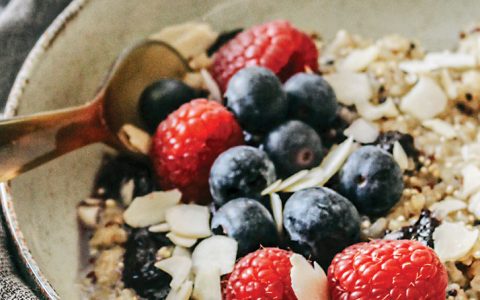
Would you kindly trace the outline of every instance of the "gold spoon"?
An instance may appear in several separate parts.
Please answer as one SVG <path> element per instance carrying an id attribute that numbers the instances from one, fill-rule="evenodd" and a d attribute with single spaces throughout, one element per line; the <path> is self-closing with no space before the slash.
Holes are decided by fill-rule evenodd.
<path id="1" fill-rule="evenodd" d="M 162 78 L 181 78 L 189 69 L 188 65 L 179 53 L 166 43 L 153 40 L 146 40 L 123 51 L 116 60 L 99 92 L 91 102 L 81 106 L 26 116 L 21 116 L 0 121 L 0 181 L 9 180 L 31 169 L 71 151 L 93 143 L 102 142 L 120 150 L 136 151 L 136 149 L 127 143 L 120 135 L 123 124 L 131 124 L 142 127 L 137 111 L 137 103 L 142 90 L 149 84 Z"/>

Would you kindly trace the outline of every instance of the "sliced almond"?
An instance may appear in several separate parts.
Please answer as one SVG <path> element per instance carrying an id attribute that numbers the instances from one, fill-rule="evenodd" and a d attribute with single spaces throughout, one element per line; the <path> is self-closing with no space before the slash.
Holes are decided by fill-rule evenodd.
<path id="1" fill-rule="evenodd" d="M 187 280 L 177 289 L 171 289 L 169 293 L 166 298 L 166 300 L 189 300 L 192 293 L 193 287 L 193 282 L 189 280 Z"/>
<path id="2" fill-rule="evenodd" d="M 163 223 L 155 225 L 149 227 L 148 230 L 151 232 L 157 233 L 168 232 L 170 231 L 170 227 L 168 223 Z"/>
<path id="3" fill-rule="evenodd" d="M 303 256 L 294 253 L 290 258 L 290 260 L 292 267 L 290 273 L 292 288 L 298 300 L 328 300 L 329 296 L 327 278 L 324 271 L 318 264 L 314 263 L 314 268 Z"/>
<path id="4" fill-rule="evenodd" d="M 480 219 L 480 192 L 477 192 L 471 196 L 469 200 L 468 211 L 475 215 L 476 219 Z"/>
<path id="5" fill-rule="evenodd" d="M 441 219 L 443 219 L 449 214 L 453 212 L 467 208 L 467 204 L 463 201 L 452 197 L 448 197 L 443 200 L 439 202 L 437 202 L 430 206 L 430 210 L 434 213 L 435 216 Z"/>
<path id="6" fill-rule="evenodd" d="M 123 204 L 127 206 L 130 205 L 133 199 L 134 192 L 135 186 L 134 179 L 131 179 L 124 184 L 123 184 L 121 188 L 120 193 L 122 200 Z"/>
<path id="7" fill-rule="evenodd" d="M 166 234 L 166 237 L 170 239 L 171 242 L 178 246 L 183 246 L 181 247 L 189 248 L 193 246 L 197 241 L 197 239 L 195 238 L 190 238 L 181 236 L 176 234 L 172 232 L 168 232 L 170 233 Z"/>
<path id="8" fill-rule="evenodd" d="M 447 99 L 446 95 L 438 84 L 431 78 L 423 75 L 418 82 L 402 99 L 400 108 L 403 111 L 421 120 L 431 119 L 441 113 L 446 109 Z"/>
<path id="9" fill-rule="evenodd" d="M 433 64 L 437 66 L 437 68 L 455 68 L 459 69 L 475 67 L 476 63 L 476 60 L 474 55 L 466 53 L 458 53 L 460 52 L 455 53 L 447 51 L 442 52 L 435 52 L 427 53 L 425 57 L 425 61 L 429 63 Z"/>
<path id="10" fill-rule="evenodd" d="M 119 139 L 122 140 L 125 145 L 131 150 L 137 152 L 147 155 L 149 154 L 151 143 L 151 138 L 149 134 L 141 129 L 131 124 L 124 124 L 118 133 Z"/>
<path id="11" fill-rule="evenodd" d="M 462 223 L 457 223 L 443 222 L 440 226 L 436 228 L 433 234 L 434 248 L 442 262 L 459 260 L 468 254 L 478 240 L 479 232 L 477 228 L 469 229 Z"/>
<path id="12" fill-rule="evenodd" d="M 194 273 L 203 268 L 218 268 L 220 271 L 220 275 L 224 275 L 230 273 L 233 269 L 237 254 L 237 243 L 234 239 L 224 236 L 213 236 L 200 242 L 195 248 L 192 254 Z"/>
<path id="13" fill-rule="evenodd" d="M 280 187 L 280 186 L 283 181 L 280 179 L 279 179 L 273 183 L 263 190 L 261 194 L 262 196 L 270 194 L 270 193 L 279 191 L 278 187 Z"/>
<path id="14" fill-rule="evenodd" d="M 373 95 L 372 88 L 367 75 L 363 73 L 347 72 L 341 72 L 337 73 L 329 74 L 324 76 L 325 80 L 331 85 L 336 95 L 339 102 L 345 105 L 350 105 L 367 102 L 371 99 Z"/>
<path id="15" fill-rule="evenodd" d="M 296 183 L 307 176 L 309 174 L 309 170 L 302 170 L 292 175 L 286 179 L 282 181 L 278 188 L 279 192 L 280 191 L 287 189 L 290 186 Z"/>
<path id="16" fill-rule="evenodd" d="M 194 204 L 181 204 L 169 208 L 166 213 L 166 220 L 169 225 L 172 232 L 178 235 L 189 238 L 195 238 L 195 239 L 207 237 L 211 235 L 210 224 L 209 226 L 210 213 L 208 207 Z"/>
<path id="17" fill-rule="evenodd" d="M 462 192 L 464 197 L 468 197 L 472 194 L 480 190 L 480 170 L 476 165 L 472 164 L 469 164 L 462 169 L 463 183 L 463 187 Z"/>
<path id="18" fill-rule="evenodd" d="M 161 260 L 155 263 L 155 266 L 168 274 L 172 277 L 170 284 L 171 289 L 176 289 L 180 288 L 182 284 L 186 281 L 190 274 L 192 267 L 192 261 L 190 258 L 182 256 L 171 256 L 171 257 Z"/>
<path id="19" fill-rule="evenodd" d="M 194 286 L 193 295 L 192 295 L 195 300 L 220 300 L 222 299 L 220 275 L 220 272 L 218 268 L 202 268 L 196 273 Z"/>
<path id="20" fill-rule="evenodd" d="M 183 256 L 191 258 L 191 252 L 187 248 L 180 246 L 175 246 L 175 247 L 173 251 L 172 256 Z"/>
<path id="21" fill-rule="evenodd" d="M 401 145 L 398 141 L 395 141 L 393 149 L 393 157 L 402 170 L 406 170 L 408 167 L 408 157 L 406 153 Z"/>
<path id="22" fill-rule="evenodd" d="M 351 137 L 356 141 L 362 143 L 373 143 L 378 137 L 379 133 L 379 129 L 377 125 L 362 118 L 359 118 L 352 122 L 352 124 L 344 131 L 344 135 Z"/>
<path id="23" fill-rule="evenodd" d="M 338 70 L 343 71 L 361 71 L 367 68 L 369 64 L 376 60 L 379 54 L 379 50 L 377 46 L 373 45 L 364 49 L 358 49 L 354 50 L 343 60 L 338 64 Z"/>
<path id="24" fill-rule="evenodd" d="M 205 84 L 208 90 L 210 99 L 211 100 L 221 103 L 223 99 L 221 91 L 218 85 L 209 72 L 205 69 L 201 69 L 201 71 L 200 72 L 203 78 Z"/>
<path id="25" fill-rule="evenodd" d="M 177 190 L 172 190 L 170 191 L 154 192 L 144 196 L 135 198 L 131 204 L 124 213 L 124 222 L 132 227 L 144 227 L 164 222 L 165 220 L 165 214 L 168 209 L 169 208 L 179 203 L 181 198 L 181 193 Z"/>
<path id="26" fill-rule="evenodd" d="M 429 119 L 431 120 L 426 120 L 422 122 L 423 126 L 430 129 L 441 136 L 446 137 L 444 138 L 450 139 L 454 138 L 458 135 L 457 134 L 455 130 L 451 124 L 442 120 L 438 119 Z"/>
<path id="27" fill-rule="evenodd" d="M 386 101 L 378 105 L 374 105 L 369 102 L 364 102 L 356 104 L 357 110 L 360 116 L 367 120 L 373 121 L 380 119 L 384 117 L 395 117 L 399 115 L 398 109 L 391 98 L 387 98 Z"/>
<path id="28" fill-rule="evenodd" d="M 282 201 L 279 195 L 275 193 L 271 193 L 270 196 L 270 201 L 272 212 L 273 217 L 277 227 L 277 230 L 280 234 L 283 230 L 283 208 Z"/>
<path id="29" fill-rule="evenodd" d="M 77 210 L 78 218 L 85 227 L 89 228 L 93 228 L 97 227 L 99 221 L 99 217 L 101 209 L 99 206 L 90 206 L 82 205 L 77 208 Z"/>

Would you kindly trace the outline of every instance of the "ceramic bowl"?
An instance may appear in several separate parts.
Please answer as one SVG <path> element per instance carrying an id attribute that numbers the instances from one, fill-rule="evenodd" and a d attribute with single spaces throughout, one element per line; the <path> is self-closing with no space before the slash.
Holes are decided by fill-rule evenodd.
<path id="1" fill-rule="evenodd" d="M 165 26 L 192 20 L 205 20 L 219 30 L 238 28 L 277 18 L 289 19 L 299 27 L 319 32 L 328 39 L 341 28 L 375 38 L 390 33 L 398 33 L 419 39 L 428 49 L 438 49 L 452 46 L 457 38 L 459 29 L 474 21 L 480 8 L 480 2 L 475 0 L 454 1 L 444 0 L 359 0 L 242 1 L 195 0 L 74 0 L 49 28 L 37 43 L 24 65 L 10 94 L 6 111 L 7 115 L 35 113 L 85 103 L 94 95 L 107 69 L 118 53 L 125 47 Z M 39 293 L 50 299 L 79 299 L 79 289 L 77 284 L 78 272 L 83 263 L 75 206 L 90 193 L 94 175 L 104 152 L 112 150 L 102 145 L 93 145 L 67 155 L 19 177 L 11 182 L 0 186 L 1 200 L 7 223 L 19 252 L 20 261 L 29 273 Z"/>

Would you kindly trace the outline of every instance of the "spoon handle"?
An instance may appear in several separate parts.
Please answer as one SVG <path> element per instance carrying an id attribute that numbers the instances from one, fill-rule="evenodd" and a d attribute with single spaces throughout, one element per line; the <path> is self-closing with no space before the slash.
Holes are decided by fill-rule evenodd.
<path id="1" fill-rule="evenodd" d="M 0 121 L 0 181 L 10 180 L 18 175 L 68 152 L 93 143 L 107 140 L 110 134 L 102 117 L 102 100 L 98 99 L 83 106 L 27 116 L 22 116 Z"/>

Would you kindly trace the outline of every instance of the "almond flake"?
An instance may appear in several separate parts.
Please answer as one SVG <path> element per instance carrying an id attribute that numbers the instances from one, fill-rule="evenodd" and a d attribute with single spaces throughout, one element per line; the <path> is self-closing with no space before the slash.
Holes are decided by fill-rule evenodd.
<path id="1" fill-rule="evenodd" d="M 344 131 L 344 135 L 351 137 L 356 141 L 362 143 L 373 143 L 378 137 L 379 133 L 379 129 L 377 125 L 366 120 L 361 118 L 359 118 L 352 122 L 352 124 Z"/>
<path id="2" fill-rule="evenodd" d="M 193 282 L 189 280 L 187 280 L 181 285 L 179 289 L 171 289 L 169 293 L 166 298 L 166 300 L 189 300 L 192 293 L 193 287 Z"/>
<path id="3" fill-rule="evenodd" d="M 167 258 L 155 263 L 155 266 L 168 274 L 172 277 L 170 284 L 171 289 L 176 289 L 180 288 L 183 283 L 187 280 L 190 274 L 192 266 L 192 261 L 190 258 L 181 256 L 174 256 Z"/>
<path id="4" fill-rule="evenodd" d="M 279 179 L 273 183 L 263 190 L 261 194 L 263 196 L 267 195 L 271 193 L 279 191 L 278 187 L 280 186 L 283 181 L 280 179 Z"/>
<path id="5" fill-rule="evenodd" d="M 272 211 L 272 214 L 275 221 L 277 228 L 277 230 L 280 234 L 283 230 L 283 210 L 282 203 L 281 199 L 279 195 L 275 193 L 271 193 L 270 196 L 270 203 Z"/>
<path id="6" fill-rule="evenodd" d="M 211 74 L 205 69 L 201 69 L 200 73 L 201 73 L 202 76 L 209 93 L 209 99 L 217 102 L 222 103 L 223 98 L 219 87 L 215 80 L 213 78 Z"/>
<path id="7" fill-rule="evenodd" d="M 166 220 L 172 232 L 187 238 L 195 238 L 195 239 L 207 237 L 211 235 L 210 226 L 209 224 L 210 214 L 208 207 L 194 204 L 181 204 L 169 208 L 166 213 Z"/>
<path id="8" fill-rule="evenodd" d="M 443 69 L 441 72 L 441 78 L 440 76 L 441 83 L 448 97 L 448 98 L 452 100 L 457 98 L 458 96 L 458 91 L 457 87 L 453 81 L 453 80 L 450 74 L 447 69 Z"/>
<path id="9" fill-rule="evenodd" d="M 330 178 L 338 172 L 354 149 L 355 144 L 352 137 L 349 138 L 336 147 L 332 147 L 330 151 L 324 159 L 319 167 L 310 170 L 309 174 L 295 184 L 290 186 L 283 191 L 287 192 L 293 192 L 308 188 L 319 186 L 323 186 Z"/>
<path id="10" fill-rule="evenodd" d="M 93 228 L 97 227 L 99 221 L 99 217 L 101 209 L 99 206 L 90 206 L 82 205 L 77 208 L 77 210 L 78 218 L 85 227 L 89 228 Z"/>
<path id="11" fill-rule="evenodd" d="M 298 300 L 328 300 L 329 296 L 327 278 L 325 273 L 321 267 L 316 263 L 314 263 L 314 267 L 301 255 L 295 253 L 291 255 L 290 260 L 292 267 L 290 273 L 292 288 Z"/>
<path id="12" fill-rule="evenodd" d="M 408 61 L 403 61 L 399 63 L 399 69 L 405 72 L 410 73 L 428 73 L 437 68 L 437 65 L 432 62 L 430 62 L 423 60 L 406 60 Z"/>
<path id="13" fill-rule="evenodd" d="M 187 248 L 180 246 L 175 246 L 174 250 L 173 251 L 172 256 L 182 256 L 186 257 L 191 258 L 191 253 Z"/>
<path id="14" fill-rule="evenodd" d="M 330 84 L 335 92 L 337 98 L 339 102 L 345 105 L 351 105 L 355 104 L 368 102 L 372 98 L 373 94 L 371 86 L 367 75 L 363 73 L 347 72 L 341 72 L 337 73 L 329 74 L 324 76 L 325 80 Z"/>
<path id="15" fill-rule="evenodd" d="M 286 179 L 282 181 L 278 188 L 279 192 L 280 191 L 287 189 L 290 186 L 294 184 L 304 178 L 309 174 L 309 171 L 307 170 L 302 170 L 292 175 Z"/>
<path id="16" fill-rule="evenodd" d="M 155 233 L 159 233 L 168 232 L 170 231 L 170 225 L 169 227 L 168 223 L 161 223 L 159 224 L 148 227 L 148 231 Z"/>
<path id="17" fill-rule="evenodd" d="M 438 119 L 429 119 L 431 120 L 426 120 L 422 122 L 423 126 L 430 129 L 436 133 L 448 139 L 456 138 L 457 134 L 455 130 L 451 124 L 442 120 Z"/>
<path id="18" fill-rule="evenodd" d="M 222 300 L 221 285 L 221 281 L 220 272 L 218 268 L 202 268 L 196 273 L 193 294 L 193 298 L 197 300 Z"/>
<path id="19" fill-rule="evenodd" d="M 469 200 L 469 203 L 468 208 L 469 212 L 473 213 L 477 219 L 480 219 L 480 192 L 477 192 L 471 196 Z"/>
<path id="20" fill-rule="evenodd" d="M 434 245 L 434 249 L 438 255 L 441 261 L 445 262 L 448 261 L 454 261 L 459 260 L 468 254 L 475 244 L 478 238 L 479 232 L 477 229 L 469 229 L 462 223 L 457 223 L 443 222 L 440 226 L 436 228 L 433 234 Z"/>
<path id="21" fill-rule="evenodd" d="M 121 197 L 123 204 L 127 206 L 130 205 L 133 199 L 134 192 L 135 186 L 134 179 L 131 179 L 124 184 L 123 183 L 120 192 Z"/>
<path id="22" fill-rule="evenodd" d="M 170 191 L 154 192 L 141 197 L 135 198 L 131 204 L 126 210 L 123 215 L 125 223 L 135 228 L 148 226 L 161 223 L 165 221 L 165 212 L 171 207 L 179 203 L 181 198 L 181 193 L 177 190 L 172 190 Z"/>
<path id="23" fill-rule="evenodd" d="M 337 68 L 341 71 L 361 71 L 365 69 L 373 62 L 378 58 L 379 50 L 377 46 L 374 45 L 364 49 L 357 49 L 352 51 L 344 60 L 340 62 Z"/>
<path id="24" fill-rule="evenodd" d="M 141 129 L 131 124 L 126 124 L 121 127 L 118 133 L 118 137 L 123 143 L 123 144 L 129 148 L 129 150 L 147 155 L 149 154 L 151 143 L 151 138 L 149 134 Z"/>
<path id="25" fill-rule="evenodd" d="M 170 233 L 166 234 L 166 237 L 170 239 L 171 242 L 178 246 L 183 246 L 181 247 L 189 248 L 193 246 L 197 241 L 197 239 L 195 238 L 191 238 L 180 236 L 172 232 L 168 232 Z"/>
<path id="26" fill-rule="evenodd" d="M 463 197 L 467 197 L 476 192 L 480 190 L 480 169 L 476 166 L 472 164 L 469 164 L 462 169 L 463 183 Z"/>
<path id="27" fill-rule="evenodd" d="M 448 100 L 445 94 L 439 85 L 432 79 L 426 76 L 422 76 L 418 82 L 402 99 L 400 108 L 403 111 L 421 120 L 425 120 L 430 119 L 441 113 L 445 110 Z"/>
<path id="28" fill-rule="evenodd" d="M 192 254 L 193 268 L 195 273 L 196 273 L 203 268 L 218 268 L 220 271 L 220 275 L 224 275 L 230 273 L 234 267 L 237 254 L 237 243 L 234 239 L 224 236 L 217 235 L 219 236 L 213 236 L 202 241 L 196 246 Z"/>
<path id="29" fill-rule="evenodd" d="M 442 52 L 435 52 L 427 53 L 425 57 L 425 61 L 429 63 L 433 64 L 437 66 L 437 68 L 459 68 L 459 69 L 475 67 L 476 63 L 475 56 L 470 54 L 464 53 L 454 53 L 447 51 Z"/>
<path id="30" fill-rule="evenodd" d="M 408 167 L 408 157 L 400 143 L 397 141 L 395 141 L 393 149 L 393 155 L 394 159 L 400 167 L 402 170 L 406 170 Z"/>
<path id="31" fill-rule="evenodd" d="M 358 110 L 359 115 L 363 117 L 364 119 L 372 121 L 380 119 L 384 117 L 395 117 L 399 115 L 399 111 L 391 98 L 387 98 L 386 101 L 378 105 L 374 105 L 369 102 L 364 102 L 356 104 L 357 112 Z"/>
<path id="32" fill-rule="evenodd" d="M 451 197 L 447 197 L 447 198 L 439 202 L 434 203 L 430 208 L 430 209 L 434 214 L 437 218 L 443 219 L 449 214 L 456 211 L 464 209 L 468 206 L 466 204 L 464 201 Z"/>

